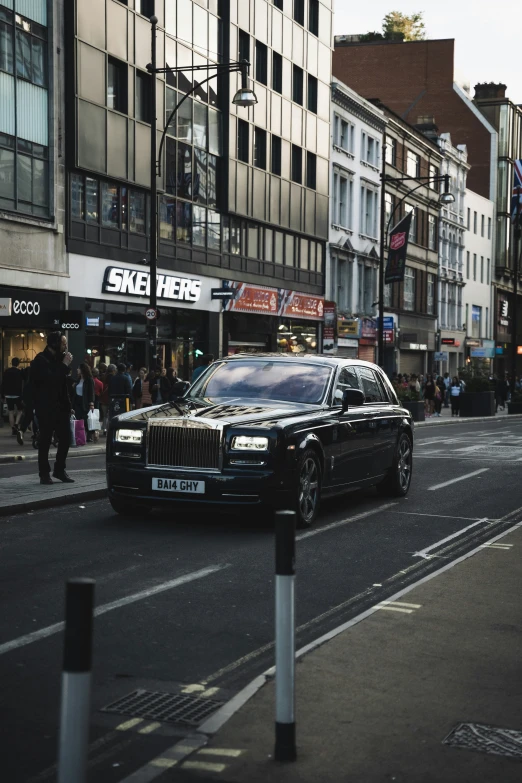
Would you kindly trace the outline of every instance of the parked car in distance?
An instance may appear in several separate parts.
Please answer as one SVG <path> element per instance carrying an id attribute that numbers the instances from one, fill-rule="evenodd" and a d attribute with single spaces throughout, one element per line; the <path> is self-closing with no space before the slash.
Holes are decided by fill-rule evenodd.
<path id="1" fill-rule="evenodd" d="M 400 406 L 391 383 L 380 368 L 368 362 L 317 355 L 248 354 L 221 359 L 208 367 L 182 397 L 173 402 L 123 414 L 111 420 L 107 440 L 107 473 L 109 500 L 114 510 L 121 514 L 143 514 L 154 506 L 165 504 L 178 508 L 244 509 L 260 506 L 295 509 L 300 528 L 314 524 L 322 499 L 376 484 L 389 495 L 405 496 L 411 483 L 414 424 L 410 413 Z"/>

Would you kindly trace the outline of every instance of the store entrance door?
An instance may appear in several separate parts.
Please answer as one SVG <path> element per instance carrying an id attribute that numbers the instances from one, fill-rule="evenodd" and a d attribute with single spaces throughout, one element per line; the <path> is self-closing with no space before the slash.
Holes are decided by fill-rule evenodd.
<path id="1" fill-rule="evenodd" d="M 177 338 L 175 345 L 175 359 L 174 364 L 176 368 L 178 377 L 182 380 L 190 381 L 195 366 L 194 341 L 192 338 Z"/>
<path id="2" fill-rule="evenodd" d="M 127 340 L 127 360 L 132 366 L 134 372 L 137 373 L 141 367 L 146 367 L 146 340 Z"/>

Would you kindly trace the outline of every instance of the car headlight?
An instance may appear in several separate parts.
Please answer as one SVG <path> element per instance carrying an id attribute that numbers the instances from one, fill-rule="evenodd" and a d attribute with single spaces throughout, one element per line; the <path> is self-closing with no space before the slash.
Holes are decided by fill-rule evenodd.
<path id="1" fill-rule="evenodd" d="M 250 436 L 237 436 L 232 439 L 231 449 L 241 451 L 266 451 L 268 448 L 268 438 L 264 437 Z"/>
<path id="2" fill-rule="evenodd" d="M 143 431 L 139 429 L 117 429 L 116 434 L 115 441 L 122 443 L 141 444 L 143 439 Z"/>

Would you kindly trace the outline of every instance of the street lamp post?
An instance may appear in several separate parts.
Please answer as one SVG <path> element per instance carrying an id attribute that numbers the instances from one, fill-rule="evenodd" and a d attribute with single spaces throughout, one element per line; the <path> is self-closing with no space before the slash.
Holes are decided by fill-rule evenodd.
<path id="1" fill-rule="evenodd" d="M 149 301 L 151 310 L 157 311 L 157 272 L 158 250 L 158 228 L 157 177 L 161 175 L 161 167 L 162 153 L 168 128 L 182 103 L 202 85 L 224 73 L 241 72 L 241 87 L 236 93 L 232 101 L 236 106 L 251 107 L 257 103 L 257 97 L 248 85 L 248 70 L 251 64 L 247 61 L 177 67 L 157 67 L 157 30 L 158 18 L 153 15 L 150 19 L 151 27 L 151 63 L 146 66 L 151 76 L 150 105 L 151 137 L 150 164 L 151 213 L 150 218 L 150 290 Z M 158 153 L 157 152 L 157 115 L 156 74 L 161 73 L 193 72 L 201 70 L 207 72 L 211 69 L 216 72 L 197 83 L 185 94 L 173 109 L 163 130 Z M 149 325 L 149 352 L 151 369 L 157 369 L 157 319 L 152 319 Z"/>
<path id="2" fill-rule="evenodd" d="M 383 167 L 381 175 L 381 207 L 380 224 L 381 230 L 379 264 L 379 289 L 378 304 L 379 308 L 378 323 L 378 362 L 380 367 L 384 369 L 384 282 L 385 254 L 388 240 L 388 236 L 395 213 L 407 197 L 423 186 L 431 182 L 444 182 L 444 191 L 438 199 L 441 206 L 453 203 L 455 199 L 449 190 L 450 180 L 449 175 L 438 175 L 422 177 L 414 177 L 410 176 L 394 178 L 385 174 L 385 160 L 383 160 Z M 385 186 L 387 182 L 398 183 L 412 181 L 420 183 L 405 193 L 395 206 L 387 222 L 385 218 Z"/>
<path id="3" fill-rule="evenodd" d="M 513 263 L 514 285 L 514 301 L 512 321 L 512 339 L 511 348 L 512 352 L 511 359 L 511 384 L 509 388 L 513 394 L 516 375 L 518 348 L 518 340 L 517 333 L 518 329 L 517 308 L 518 286 L 519 264 L 519 250 L 522 233 L 522 214 L 518 213 L 515 219 L 514 225 L 513 242 Z"/>

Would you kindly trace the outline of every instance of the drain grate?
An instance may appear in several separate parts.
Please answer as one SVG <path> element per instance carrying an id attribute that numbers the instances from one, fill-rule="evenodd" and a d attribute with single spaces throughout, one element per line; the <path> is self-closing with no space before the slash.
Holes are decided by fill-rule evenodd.
<path id="1" fill-rule="evenodd" d="M 488 725 L 473 723 L 459 723 L 442 742 L 447 745 L 490 754 L 499 755 L 522 760 L 522 732 Z"/>
<path id="2" fill-rule="evenodd" d="M 181 724 L 193 727 L 198 725 L 223 705 L 224 702 L 214 700 L 209 698 L 141 690 L 137 690 L 102 708 L 102 712 L 156 720 L 162 722 Z"/>

